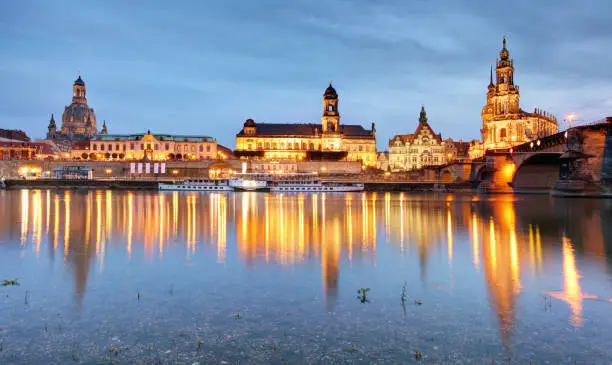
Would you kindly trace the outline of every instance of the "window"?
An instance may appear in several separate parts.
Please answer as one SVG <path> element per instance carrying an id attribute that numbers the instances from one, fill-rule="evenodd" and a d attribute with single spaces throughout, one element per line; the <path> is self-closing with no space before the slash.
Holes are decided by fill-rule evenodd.
<path id="1" fill-rule="evenodd" d="M 312 143 L 309 144 L 309 149 L 312 150 L 314 150 L 314 144 Z"/>
<path id="2" fill-rule="evenodd" d="M 359 145 L 359 151 L 361 152 L 363 150 L 363 146 L 361 145 Z"/>
<path id="3" fill-rule="evenodd" d="M 507 136 L 506 128 L 502 128 L 500 131 L 500 137 L 502 140 L 506 138 Z"/>
<path id="4" fill-rule="evenodd" d="M 277 144 L 275 143 L 272 144 L 272 149 L 277 149 Z"/>
<path id="5" fill-rule="evenodd" d="M 305 142 L 302 142 L 302 149 L 305 150 L 306 150 L 307 146 Z"/>
<path id="6" fill-rule="evenodd" d="M 120 150 L 120 146 L 121 145 L 117 144 L 115 146 L 115 151 L 119 151 Z"/>
<path id="7" fill-rule="evenodd" d="M 299 148 L 299 143 L 295 142 L 297 143 L 294 143 L 294 149 L 298 150 Z"/>
<path id="8" fill-rule="evenodd" d="M 142 143 L 140 143 L 140 149 L 143 150 L 144 150 L 144 144 Z"/>
<path id="9" fill-rule="evenodd" d="M 199 145 L 199 152 L 203 152 L 203 145 Z"/>
<path id="10" fill-rule="evenodd" d="M 252 149 L 252 144 L 249 143 L 247 149 L 250 150 Z"/>
<path id="11" fill-rule="evenodd" d="M 134 150 L 135 148 L 135 147 L 134 143 L 130 143 L 130 150 Z"/>
<path id="12" fill-rule="evenodd" d="M 280 144 L 280 149 L 285 149 L 285 144 L 283 143 Z"/>
<path id="13" fill-rule="evenodd" d="M 206 148 L 206 152 L 210 152 L 210 145 L 207 145 Z"/>
<path id="14" fill-rule="evenodd" d="M 105 145 L 103 144 L 100 145 L 100 150 L 103 151 L 105 150 Z"/>
<path id="15" fill-rule="evenodd" d="M 257 143 L 257 147 L 258 149 L 262 149 L 262 143 Z"/>
<path id="16" fill-rule="evenodd" d="M 126 149 L 126 144 L 123 144 L 122 147 L 122 148 L 125 153 Z"/>
<path id="17" fill-rule="evenodd" d="M 94 144 L 93 143 L 92 148 L 94 151 L 97 150 L 97 146 L 98 145 Z"/>
<path id="18" fill-rule="evenodd" d="M 166 151 L 169 150 L 169 143 L 165 143 L 165 149 Z"/>
<path id="19" fill-rule="evenodd" d="M 191 151 L 194 152 L 196 151 L 195 145 L 191 145 Z"/>
<path id="20" fill-rule="evenodd" d="M 155 144 L 154 147 L 155 150 L 158 150 L 159 149 L 159 145 L 157 144 Z"/>
<path id="21" fill-rule="evenodd" d="M 184 151 L 187 152 L 189 151 L 188 146 L 189 145 L 184 145 Z"/>

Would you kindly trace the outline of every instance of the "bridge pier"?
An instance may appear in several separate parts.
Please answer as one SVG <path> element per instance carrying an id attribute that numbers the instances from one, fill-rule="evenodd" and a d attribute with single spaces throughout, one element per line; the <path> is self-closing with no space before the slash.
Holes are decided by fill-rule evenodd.
<path id="1" fill-rule="evenodd" d="M 598 125 L 573 128 L 567 131 L 567 141 L 564 154 L 560 158 L 561 163 L 559 177 L 551 193 L 555 196 L 612 196 L 612 118 L 607 118 L 606 123 Z"/>

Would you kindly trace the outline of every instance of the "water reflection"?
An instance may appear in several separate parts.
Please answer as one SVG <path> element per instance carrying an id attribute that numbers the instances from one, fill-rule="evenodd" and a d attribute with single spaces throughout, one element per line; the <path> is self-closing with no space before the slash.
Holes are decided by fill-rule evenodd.
<path id="1" fill-rule="evenodd" d="M 551 275 L 563 278 L 558 291 L 551 291 L 550 295 L 567 303 L 571 313 L 568 322 L 575 326 L 583 325 L 583 301 L 597 297 L 584 293 L 577 255 L 587 255 L 608 269 L 606 255 L 611 256 L 610 244 L 605 243 L 604 236 L 610 237 L 612 218 L 601 206 L 608 202 L 540 199 L 537 204 L 518 201 L 510 196 L 485 200 L 469 196 L 419 196 L 404 194 L 316 194 L 294 195 L 243 193 L 239 194 L 217 194 L 92 191 L 88 192 L 23 190 L 0 192 L 4 204 L 0 208 L 0 236 L 3 245 L 19 242 L 24 249 L 31 245 L 37 256 L 46 247 L 52 259 L 60 254 L 72 272 L 75 301 L 81 306 L 87 289 L 88 277 L 95 268 L 102 274 L 108 269 L 105 259 L 110 249 L 132 259 L 162 260 L 168 251 L 184 253 L 185 261 L 214 251 L 218 265 L 236 259 L 250 267 L 260 264 L 289 266 L 315 262 L 320 266 L 322 291 L 328 303 L 337 301 L 341 270 L 350 270 L 356 264 L 375 267 L 386 262 L 376 256 L 382 243 L 395 254 L 417 257 L 420 280 L 429 286 L 429 265 L 441 270 L 437 257 L 443 256 L 448 269 L 468 271 L 481 275 L 504 342 L 510 341 L 517 316 L 517 303 L 526 283 Z M 544 270 L 544 262 L 550 263 L 550 269 Z"/>

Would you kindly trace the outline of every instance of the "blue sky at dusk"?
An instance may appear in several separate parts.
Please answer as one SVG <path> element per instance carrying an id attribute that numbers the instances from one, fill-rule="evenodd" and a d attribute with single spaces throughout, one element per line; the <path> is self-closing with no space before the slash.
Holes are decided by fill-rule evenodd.
<path id="1" fill-rule="evenodd" d="M 60 120 L 64 106 L 70 103 L 73 82 L 79 70 L 88 87 L 88 104 L 95 109 L 99 127 L 106 119 L 110 133 L 132 133 L 145 132 L 210 135 L 229 147 L 235 147 L 235 136 L 247 117 L 260 122 L 318 122 L 322 111 L 321 98 L 330 78 L 339 92 L 342 123 L 369 125 L 376 121 L 378 149 L 384 150 L 392 134 L 414 132 L 421 104 L 425 105 L 432 127 L 444 137 L 467 140 L 478 138 L 490 64 L 495 61 L 504 34 L 516 66 L 515 81 L 521 88 L 521 108 L 531 111 L 536 106 L 562 117 L 569 112 L 576 112 L 581 120 L 593 120 L 612 115 L 612 28 L 609 23 L 612 6 L 611 0 L 555 1 L 514 0 L 510 1 L 363 1 L 262 0 L 258 1 L 23 1 L 4 1 L 0 6 L 0 128 L 24 129 L 33 138 L 44 137 L 51 112 Z"/>

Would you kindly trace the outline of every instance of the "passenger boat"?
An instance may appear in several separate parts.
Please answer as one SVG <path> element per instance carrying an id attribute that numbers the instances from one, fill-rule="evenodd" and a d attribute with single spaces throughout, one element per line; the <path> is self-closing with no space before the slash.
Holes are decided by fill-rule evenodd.
<path id="1" fill-rule="evenodd" d="M 182 182 L 166 183 L 159 183 L 158 187 L 160 191 L 161 190 L 186 191 L 233 191 L 233 188 L 229 185 L 229 181 L 226 179 L 190 179 Z"/>
<path id="2" fill-rule="evenodd" d="M 343 192 L 364 191 L 364 185 L 360 183 L 329 183 L 323 182 L 316 174 L 302 173 L 291 173 L 289 174 L 238 174 L 230 180 L 230 184 L 235 190 L 250 191 L 290 192 Z"/>
<path id="3" fill-rule="evenodd" d="M 269 175 L 265 174 L 251 173 L 242 173 L 233 175 L 229 180 L 229 185 L 233 190 L 238 191 L 268 191 L 269 189 L 268 185 Z"/>

